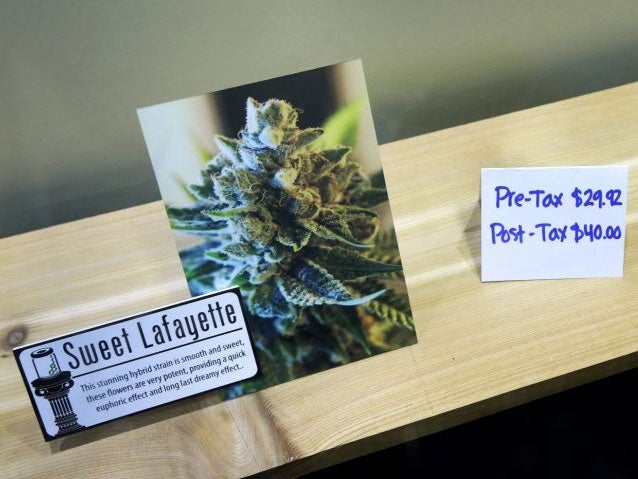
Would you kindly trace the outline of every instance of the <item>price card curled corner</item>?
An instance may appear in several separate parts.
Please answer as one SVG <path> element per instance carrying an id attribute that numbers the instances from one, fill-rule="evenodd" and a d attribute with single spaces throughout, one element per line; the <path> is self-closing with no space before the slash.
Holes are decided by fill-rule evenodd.
<path id="1" fill-rule="evenodd" d="M 52 440 L 90 427 L 253 377 L 258 371 L 238 287 L 212 293 L 91 328 L 15 349 L 14 353 L 46 441 Z"/>
<path id="2" fill-rule="evenodd" d="M 489 281 L 573 278 L 622 277 L 623 271 L 628 183 L 628 168 L 624 166 L 586 167 L 500 168 L 485 168 L 481 170 L 481 281 Z"/>

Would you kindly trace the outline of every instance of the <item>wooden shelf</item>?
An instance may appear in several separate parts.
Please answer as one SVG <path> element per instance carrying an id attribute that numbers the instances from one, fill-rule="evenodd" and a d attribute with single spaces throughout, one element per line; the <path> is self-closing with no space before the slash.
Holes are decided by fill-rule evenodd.
<path id="1" fill-rule="evenodd" d="M 295 475 L 423 435 L 638 365 L 638 133 L 638 83 L 410 139 L 380 147 L 418 334 L 419 344 L 278 386 L 216 405 L 204 395 L 45 444 L 10 348 L 189 297 L 161 202 L 153 203 L 1 240 L 0 329 L 3 340 L 0 370 L 4 383 L 0 400 L 1 454 L 4 477 L 74 477 L 85 475 L 96 478 L 165 477 L 236 477 L 266 471 L 270 474 Z M 626 240 L 625 275 L 622 279 L 531 281 L 480 284 L 479 177 L 481 167 L 623 164 L 630 166 Z"/>

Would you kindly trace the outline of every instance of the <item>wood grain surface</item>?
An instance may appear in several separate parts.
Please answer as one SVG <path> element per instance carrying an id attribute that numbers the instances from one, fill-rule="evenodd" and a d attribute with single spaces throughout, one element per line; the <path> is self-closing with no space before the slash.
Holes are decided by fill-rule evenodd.
<path id="1" fill-rule="evenodd" d="M 637 365 L 638 360 L 638 83 L 381 146 L 381 150 L 418 336 L 418 344 L 281 385 L 218 405 L 203 395 L 45 444 L 11 351 L 15 347 L 189 297 L 162 205 L 158 202 L 0 240 L 0 321 L 2 394 L 0 398 L 0 455 L 4 477 L 186 478 L 239 477 L 261 472 L 290 477 L 481 416 Z M 629 164 L 629 194 L 626 236 L 625 274 L 624 278 L 480 283 L 479 180 L 480 167 L 598 165 Z"/>

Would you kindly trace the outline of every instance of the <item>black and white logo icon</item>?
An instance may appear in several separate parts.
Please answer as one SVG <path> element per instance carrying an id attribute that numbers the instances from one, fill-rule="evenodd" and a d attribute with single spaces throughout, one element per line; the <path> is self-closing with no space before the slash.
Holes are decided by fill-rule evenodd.
<path id="1" fill-rule="evenodd" d="M 79 430 L 84 429 L 84 427 L 78 423 L 78 419 L 68 396 L 69 390 L 73 387 L 74 383 L 70 372 L 61 370 L 56 356 L 52 348 L 43 348 L 32 352 L 30 355 L 38 377 L 30 382 L 34 389 L 36 396 L 43 397 L 49 401 L 55 420 L 58 430 L 57 436 L 64 435 Z"/>

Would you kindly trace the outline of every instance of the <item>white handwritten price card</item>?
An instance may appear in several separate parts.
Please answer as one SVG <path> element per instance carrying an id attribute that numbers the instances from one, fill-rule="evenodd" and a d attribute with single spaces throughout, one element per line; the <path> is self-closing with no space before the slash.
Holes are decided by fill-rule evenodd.
<path id="1" fill-rule="evenodd" d="M 623 270 L 628 179 L 628 168 L 624 166 L 603 166 L 597 167 L 497 168 L 484 168 L 481 172 L 481 281 L 609 277 L 622 277 Z"/>

